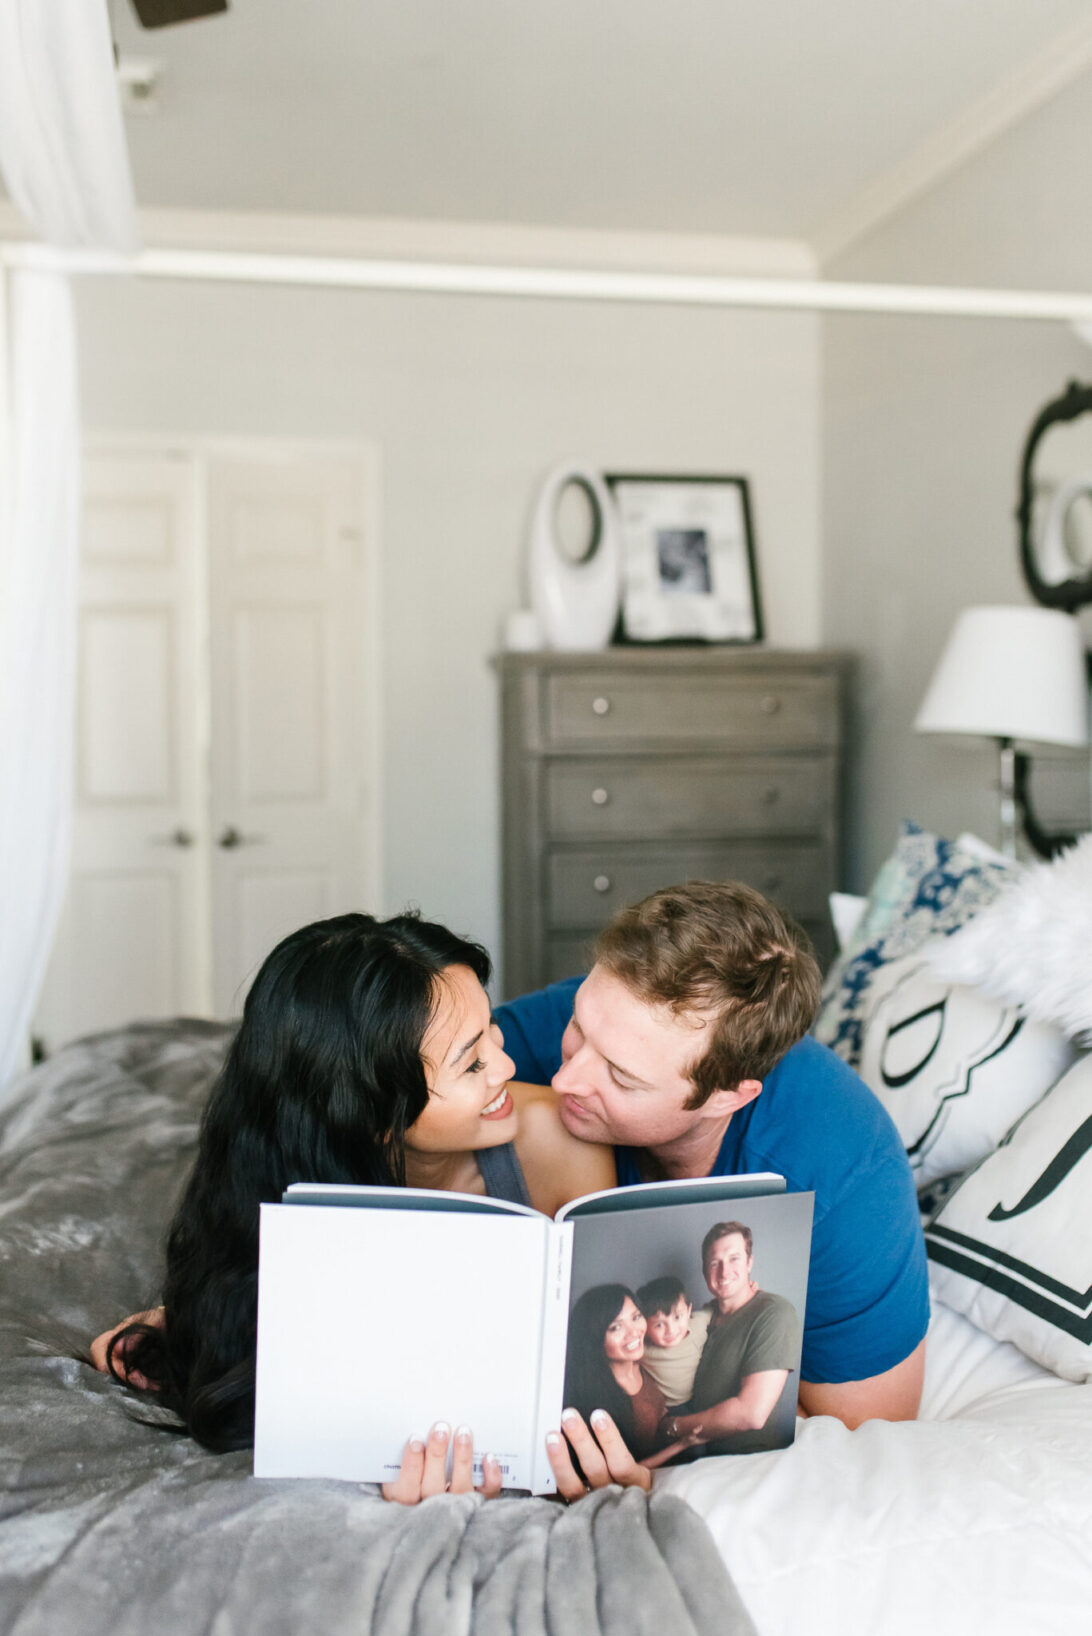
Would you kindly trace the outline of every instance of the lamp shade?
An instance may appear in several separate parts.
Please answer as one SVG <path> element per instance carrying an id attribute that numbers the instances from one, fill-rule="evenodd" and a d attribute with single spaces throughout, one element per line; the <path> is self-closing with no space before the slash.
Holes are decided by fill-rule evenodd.
<path id="1" fill-rule="evenodd" d="M 915 727 L 919 732 L 952 733 L 1077 747 L 1087 743 L 1088 691 L 1084 649 L 1078 624 L 1069 614 L 1041 607 L 991 606 L 965 609 L 955 623 L 916 718 Z"/>

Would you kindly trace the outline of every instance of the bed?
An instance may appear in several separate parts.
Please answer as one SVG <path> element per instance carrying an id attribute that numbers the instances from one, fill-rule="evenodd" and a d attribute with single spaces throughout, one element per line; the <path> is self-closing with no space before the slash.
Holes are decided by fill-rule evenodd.
<path id="1" fill-rule="evenodd" d="M 287 1633 L 316 1625 L 325 1632 L 451 1633 L 607 1631 L 832 1636 L 989 1631 L 992 1636 L 1051 1636 L 1086 1626 L 1092 1598 L 1092 1373 L 1079 1297 L 1092 1283 L 1092 1187 L 1083 1150 L 1044 1203 L 1069 1202 L 1039 1240 L 1067 1243 L 1072 1264 L 1059 1269 L 1042 1254 L 1041 1287 L 1067 1291 L 1064 1323 L 975 1271 L 993 1252 L 971 1218 L 978 1191 L 997 1187 L 988 1167 L 1017 1163 L 1028 1131 L 1038 1134 L 1032 1165 L 1041 1164 L 1045 1124 L 1057 1151 L 1074 1155 L 1073 1132 L 1092 1126 L 1092 1082 L 1067 1030 L 1031 1020 L 996 1022 L 989 1038 L 1019 1045 L 1024 1055 L 997 1080 L 1006 1051 L 978 1052 L 970 1090 L 954 1094 L 949 1069 L 896 1108 L 922 1179 L 935 1293 L 922 1417 L 912 1424 L 869 1423 L 852 1433 L 828 1417 L 802 1423 L 792 1449 L 702 1462 L 657 1475 L 651 1499 L 610 1489 L 569 1509 L 541 1500 L 437 1499 L 412 1512 L 384 1504 L 359 1484 L 254 1482 L 246 1454 L 216 1457 L 144 1423 L 123 1390 L 79 1360 L 91 1334 L 156 1296 L 161 1234 L 191 1155 L 199 1109 L 229 1037 L 226 1025 L 190 1020 L 141 1025 L 74 1043 L 22 1078 L 0 1121 L 0 1419 L 4 1521 L 0 1531 L 0 1629 L 12 1636 Z M 1002 938 L 988 919 L 1023 890 L 1001 864 L 957 859 L 958 847 L 914 832 L 879 883 L 830 983 L 818 1028 L 869 1072 L 903 1039 L 896 1000 L 922 1008 L 914 982 L 954 985 L 938 968 L 936 950 L 973 965 L 975 949 L 954 935 L 984 925 L 987 950 Z M 1013 1001 L 986 995 L 962 974 L 959 986 L 1007 1017 Z M 1014 1234 L 1042 1213 L 1043 1200 L 1002 1224 Z M 937 868 L 959 881 L 937 891 Z"/>

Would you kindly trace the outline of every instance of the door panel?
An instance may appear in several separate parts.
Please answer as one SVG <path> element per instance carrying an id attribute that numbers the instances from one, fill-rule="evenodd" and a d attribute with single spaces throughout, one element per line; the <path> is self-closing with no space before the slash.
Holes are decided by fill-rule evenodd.
<path id="1" fill-rule="evenodd" d="M 194 469 L 186 456 L 141 454 L 90 455 L 85 459 L 81 561 L 75 809 L 70 887 L 38 1010 L 36 1030 L 50 1047 L 82 1032 L 122 1025 L 134 1018 L 209 1010 L 207 896 L 208 840 L 206 770 L 202 756 L 203 722 L 201 568 L 196 550 Z"/>
<path id="2" fill-rule="evenodd" d="M 281 936 L 308 920 L 364 906 L 365 843 L 362 795 L 364 601 L 362 471 L 356 461 L 319 453 L 287 459 L 217 458 L 209 463 L 209 505 L 212 663 L 215 708 L 212 725 L 213 900 L 232 907 L 214 919 L 214 999 L 218 1011 L 237 1009 L 255 965 Z"/>
<path id="3" fill-rule="evenodd" d="M 115 802 L 169 802 L 178 798 L 179 750 L 176 725 L 180 705 L 172 660 L 179 641 L 173 608 L 85 608 L 80 618 L 78 799 L 87 806 Z"/>
<path id="4" fill-rule="evenodd" d="M 330 783 L 326 723 L 331 708 L 324 658 L 332 642 L 330 612 L 320 604 L 287 608 L 275 604 L 234 608 L 227 622 L 232 656 L 232 695 L 235 701 L 233 763 L 237 800 L 250 804 L 321 800 Z"/>

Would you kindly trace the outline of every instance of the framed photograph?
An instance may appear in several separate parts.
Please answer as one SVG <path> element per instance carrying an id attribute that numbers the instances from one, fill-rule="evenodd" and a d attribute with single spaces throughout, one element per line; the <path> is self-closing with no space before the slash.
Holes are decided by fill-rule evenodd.
<path id="1" fill-rule="evenodd" d="M 621 633 L 626 642 L 696 641 L 753 643 L 762 640 L 763 632 L 747 480 L 740 477 L 707 477 L 606 474 L 618 516 L 622 557 Z"/>

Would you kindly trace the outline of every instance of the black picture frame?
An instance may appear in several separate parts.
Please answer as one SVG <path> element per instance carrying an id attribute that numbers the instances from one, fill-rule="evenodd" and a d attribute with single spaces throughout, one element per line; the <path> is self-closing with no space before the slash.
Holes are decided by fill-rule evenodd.
<path id="1" fill-rule="evenodd" d="M 616 510 L 622 557 L 621 606 L 617 640 L 626 643 L 714 643 L 755 644 L 765 639 L 748 480 L 741 476 L 633 473 L 605 473 L 604 478 Z"/>

